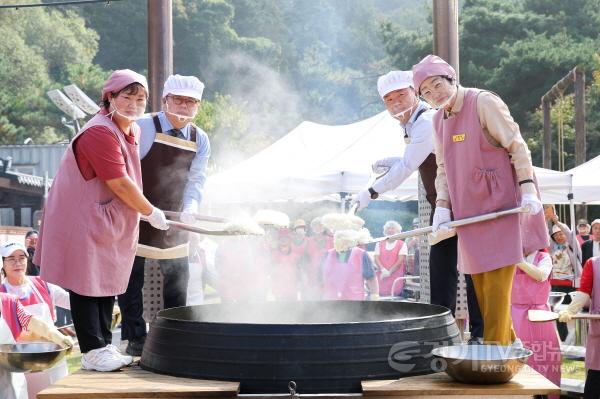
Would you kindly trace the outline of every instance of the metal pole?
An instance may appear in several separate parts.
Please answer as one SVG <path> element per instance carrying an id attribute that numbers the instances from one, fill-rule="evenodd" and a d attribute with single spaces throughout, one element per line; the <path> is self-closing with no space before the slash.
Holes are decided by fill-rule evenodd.
<path id="1" fill-rule="evenodd" d="M 458 81 L 459 71 L 459 51 L 458 20 L 458 0 L 433 0 L 433 53 L 439 56 L 448 62 L 456 71 Z"/>
<path id="2" fill-rule="evenodd" d="M 153 113 L 161 110 L 161 95 L 163 86 L 167 77 L 173 73 L 173 50 L 172 45 L 173 41 L 172 18 L 172 0 L 148 0 L 148 68 L 150 92 L 150 106 Z"/>
<path id="3" fill-rule="evenodd" d="M 585 119 L 586 115 L 585 102 L 585 75 L 584 70 L 580 67 L 576 67 L 574 77 L 575 105 L 574 103 L 575 111 L 575 165 L 577 166 L 583 164 L 586 160 L 586 124 Z M 587 207 L 584 205 L 578 205 L 575 213 L 577 218 L 582 218 L 587 219 Z"/>
<path id="4" fill-rule="evenodd" d="M 577 248 L 578 244 L 576 236 L 577 234 L 575 218 L 575 212 L 574 197 L 572 191 L 568 194 L 570 217 L 571 221 L 570 225 L 571 231 L 571 242 L 570 244 L 572 248 Z M 574 286 L 579 288 L 579 278 L 580 278 L 577 265 L 574 265 Z M 582 259 L 577 258 L 577 262 L 581 263 Z"/>
<path id="5" fill-rule="evenodd" d="M 47 169 L 44 173 L 44 191 L 43 202 L 43 206 L 45 206 L 48 197 L 49 187 L 49 178 Z"/>
<path id="6" fill-rule="evenodd" d="M 542 167 L 547 169 L 551 169 L 551 164 L 552 128 L 551 115 L 550 102 L 542 99 L 543 117 L 543 150 Z"/>

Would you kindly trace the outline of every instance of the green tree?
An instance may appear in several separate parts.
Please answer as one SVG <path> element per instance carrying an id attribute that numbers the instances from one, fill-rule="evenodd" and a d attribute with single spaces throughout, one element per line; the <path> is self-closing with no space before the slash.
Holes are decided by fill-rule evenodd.
<path id="1" fill-rule="evenodd" d="M 0 35 L 3 39 L 0 43 L 0 83 L 0 116 L 0 142 L 4 144 L 21 144 L 26 137 L 32 137 L 36 143 L 42 143 L 46 140 L 68 138 L 71 134 L 60 122 L 62 114 L 46 97 L 46 91 L 57 86 L 57 81 L 66 78 L 65 73 L 74 63 L 89 64 L 97 47 L 97 38 L 96 33 L 84 27 L 84 20 L 69 10 L 65 12 L 44 8 L 30 8 L 18 10 L 6 9 L 0 11 Z"/>

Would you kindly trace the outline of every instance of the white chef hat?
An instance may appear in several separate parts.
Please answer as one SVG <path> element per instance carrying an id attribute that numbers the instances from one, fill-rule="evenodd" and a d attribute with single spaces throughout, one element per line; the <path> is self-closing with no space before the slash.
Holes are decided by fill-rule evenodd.
<path id="1" fill-rule="evenodd" d="M 382 98 L 387 94 L 393 91 L 413 86 L 413 76 L 412 71 L 391 71 L 386 74 L 379 77 L 377 84 L 378 92 Z"/>
<path id="2" fill-rule="evenodd" d="M 165 82 L 163 90 L 162 98 L 164 98 L 168 95 L 184 96 L 194 98 L 200 101 L 202 98 L 203 91 L 205 86 L 199 79 L 193 76 L 184 76 L 176 74 L 177 75 L 170 75 Z"/>

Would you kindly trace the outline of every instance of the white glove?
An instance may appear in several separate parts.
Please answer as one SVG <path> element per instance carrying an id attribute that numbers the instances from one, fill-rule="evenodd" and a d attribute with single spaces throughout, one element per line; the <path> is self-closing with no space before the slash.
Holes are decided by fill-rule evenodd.
<path id="1" fill-rule="evenodd" d="M 381 280 L 389 277 L 391 273 L 390 272 L 388 269 L 382 267 L 380 273 Z"/>
<path id="2" fill-rule="evenodd" d="M 169 228 L 166 217 L 163 211 L 155 207 L 153 207 L 152 213 L 146 217 L 151 226 L 157 229 L 162 230 L 168 230 Z"/>
<path id="3" fill-rule="evenodd" d="M 451 213 L 450 209 L 438 206 L 437 206 L 434 213 L 432 225 L 432 228 L 434 232 L 438 231 L 440 229 L 449 229 L 445 226 L 439 226 L 445 223 L 451 222 Z"/>
<path id="4" fill-rule="evenodd" d="M 353 201 L 353 203 L 358 203 L 358 208 L 357 208 L 359 211 L 365 209 L 369 204 L 371 200 L 371 196 L 370 192 L 366 189 L 358 193 L 355 197 Z"/>
<path id="5" fill-rule="evenodd" d="M 579 313 L 582 309 L 588 302 L 590 300 L 590 296 L 586 293 L 581 291 L 577 291 L 572 297 L 572 301 L 565 310 L 562 310 L 559 314 L 559 322 L 567 322 L 571 320 L 573 315 Z"/>
<path id="6" fill-rule="evenodd" d="M 516 266 L 528 275 L 533 279 L 539 282 L 540 282 L 544 281 L 547 277 L 547 275 L 539 268 L 534 265 L 524 261 L 521 262 L 516 264 Z"/>
<path id="7" fill-rule="evenodd" d="M 180 221 L 187 224 L 195 224 L 196 220 L 195 213 L 191 212 L 192 211 L 183 210 L 183 211 L 180 215 Z"/>
<path id="8" fill-rule="evenodd" d="M 528 206 L 529 208 L 529 212 L 527 212 L 531 215 L 534 215 L 538 213 L 542 210 L 542 204 L 540 200 L 538 199 L 537 195 L 529 193 L 527 193 L 522 195 L 521 206 L 523 207 Z"/>
<path id="9" fill-rule="evenodd" d="M 401 157 L 387 157 L 389 158 L 384 158 L 377 161 L 372 165 L 372 169 L 374 173 L 379 174 L 381 174 L 387 172 L 393 165 L 394 164 L 402 159 Z"/>
<path id="10" fill-rule="evenodd" d="M 40 337 L 44 339 L 57 344 L 63 347 L 73 347 L 73 340 L 68 336 L 62 334 L 52 325 L 43 321 L 37 317 L 33 316 L 30 320 L 28 326 L 28 330 Z"/>

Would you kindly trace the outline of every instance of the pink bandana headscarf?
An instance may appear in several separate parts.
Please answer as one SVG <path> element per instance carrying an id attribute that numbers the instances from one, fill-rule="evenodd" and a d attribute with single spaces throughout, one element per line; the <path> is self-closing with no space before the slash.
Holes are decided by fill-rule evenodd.
<path id="1" fill-rule="evenodd" d="M 417 64 L 412 67 L 413 77 L 413 82 L 415 90 L 420 94 L 420 87 L 424 80 L 432 76 L 445 76 L 456 80 L 456 73 L 453 67 L 451 66 L 440 57 L 433 55 L 428 55 Z"/>
<path id="2" fill-rule="evenodd" d="M 113 92 L 117 92 L 121 90 L 127 86 L 133 83 L 138 83 L 142 85 L 145 89 L 147 94 L 149 92 L 148 88 L 148 84 L 146 78 L 142 75 L 128 69 L 121 70 L 115 70 L 108 79 L 105 84 L 102 90 L 102 99 L 103 101 L 107 99 L 109 93 Z"/>

